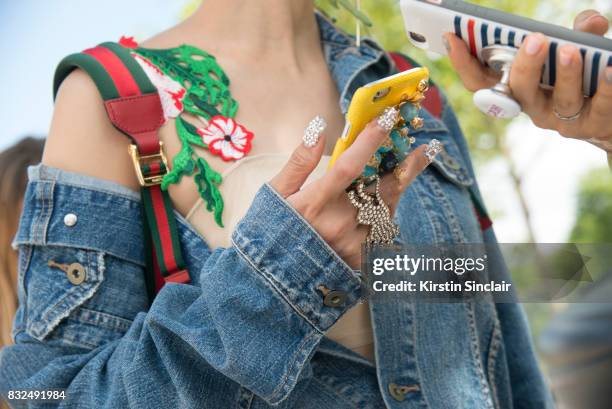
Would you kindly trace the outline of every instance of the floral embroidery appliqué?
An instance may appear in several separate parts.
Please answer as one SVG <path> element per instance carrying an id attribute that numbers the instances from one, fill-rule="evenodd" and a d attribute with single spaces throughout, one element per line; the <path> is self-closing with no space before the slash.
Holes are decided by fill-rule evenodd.
<path id="1" fill-rule="evenodd" d="M 212 55 L 192 46 L 184 45 L 169 49 L 150 49 L 139 47 L 132 37 L 122 37 L 118 43 L 132 50 L 132 54 L 147 76 L 159 92 L 165 119 L 175 119 L 176 129 L 181 145 L 180 151 L 172 160 L 172 168 L 162 181 L 162 189 L 167 189 L 170 184 L 178 183 L 183 176 L 195 175 L 194 179 L 199 193 L 206 205 L 207 210 L 213 212 L 216 223 L 222 227 L 222 214 L 224 203 L 218 188 L 222 180 L 221 175 L 210 167 L 207 161 L 196 152 L 195 147 L 207 149 L 212 154 L 218 155 L 225 161 L 242 159 L 250 151 L 253 133 L 234 120 L 239 104 L 233 99 L 229 90 L 229 79 Z M 198 128 L 181 117 L 181 113 L 187 113 L 199 119 L 205 125 Z"/>
<path id="2" fill-rule="evenodd" d="M 222 116 L 215 116 L 209 120 L 208 125 L 203 129 L 198 129 L 198 133 L 202 136 L 203 142 L 208 145 L 210 152 L 221 156 L 224 161 L 236 160 L 242 158 L 250 150 L 253 134 L 242 126 L 238 124 L 231 118 L 226 118 Z"/>

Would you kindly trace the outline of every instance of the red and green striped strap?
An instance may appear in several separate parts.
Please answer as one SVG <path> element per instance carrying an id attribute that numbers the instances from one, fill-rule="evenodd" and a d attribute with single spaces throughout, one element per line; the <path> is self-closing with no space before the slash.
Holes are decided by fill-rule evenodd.
<path id="1" fill-rule="evenodd" d="M 61 61 L 56 71 L 54 81 L 54 96 L 62 82 L 74 69 L 81 68 L 93 79 L 104 101 L 107 112 L 113 125 L 128 137 L 136 147 L 137 156 L 134 160 L 141 178 L 148 183 L 141 183 L 141 194 L 143 210 L 143 220 L 147 266 L 147 289 L 152 299 L 166 282 L 188 283 L 190 279 L 182 254 L 173 208 L 168 192 L 161 189 L 160 182 L 167 169 L 159 139 L 158 130 L 164 122 L 163 112 L 158 92 L 145 73 L 127 49 L 117 43 L 107 42 L 79 53 L 70 55 Z"/>

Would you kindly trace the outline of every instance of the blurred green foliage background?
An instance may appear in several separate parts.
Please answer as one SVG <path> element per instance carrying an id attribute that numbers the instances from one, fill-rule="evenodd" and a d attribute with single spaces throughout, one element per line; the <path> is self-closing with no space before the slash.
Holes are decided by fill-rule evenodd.
<path id="1" fill-rule="evenodd" d="M 588 174 L 583 178 L 578 195 L 578 206 L 576 222 L 570 237 L 570 242 L 585 243 L 592 243 L 603 242 L 612 243 L 612 177 L 610 172 L 605 169 L 597 169 Z"/>

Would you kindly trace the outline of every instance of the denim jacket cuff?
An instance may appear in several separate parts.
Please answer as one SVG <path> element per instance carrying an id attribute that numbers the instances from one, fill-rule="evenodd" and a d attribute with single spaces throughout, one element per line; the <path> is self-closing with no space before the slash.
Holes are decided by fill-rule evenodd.
<path id="1" fill-rule="evenodd" d="M 257 272 L 265 278 L 294 309 L 318 331 L 325 332 L 335 323 L 338 318 L 358 301 L 361 295 L 361 280 L 358 273 L 351 269 L 295 210 L 267 184 L 258 191 L 248 212 L 236 228 L 232 236 L 232 241 L 238 252 L 244 256 Z"/>

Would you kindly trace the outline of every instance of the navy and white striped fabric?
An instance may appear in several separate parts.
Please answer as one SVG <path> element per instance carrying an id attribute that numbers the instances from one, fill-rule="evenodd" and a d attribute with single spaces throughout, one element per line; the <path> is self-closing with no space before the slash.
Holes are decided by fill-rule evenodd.
<path id="1" fill-rule="evenodd" d="M 519 47 L 529 33 L 528 31 L 511 28 L 505 25 L 485 21 L 468 16 L 455 15 L 453 22 L 454 33 L 466 42 L 470 48 L 472 54 L 482 61 L 481 52 L 482 48 L 495 44 Z M 612 66 L 612 53 L 582 46 L 580 50 L 584 62 L 583 81 L 583 88 L 585 96 L 594 96 L 599 80 L 606 66 Z M 551 39 L 548 59 L 545 64 L 541 81 L 543 85 L 550 87 L 554 86 L 556 79 L 556 58 L 559 47 L 568 42 L 560 40 Z"/>

